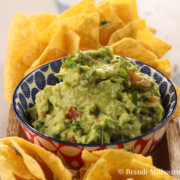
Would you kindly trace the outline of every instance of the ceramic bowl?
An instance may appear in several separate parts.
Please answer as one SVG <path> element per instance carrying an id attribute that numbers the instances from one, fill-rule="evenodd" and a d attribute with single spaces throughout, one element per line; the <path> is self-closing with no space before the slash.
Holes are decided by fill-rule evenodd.
<path id="1" fill-rule="evenodd" d="M 62 59 L 48 63 L 38 68 L 29 74 L 20 82 L 15 91 L 13 99 L 13 107 L 16 115 L 29 141 L 42 147 L 54 153 L 61 158 L 65 165 L 68 165 L 69 167 L 78 168 L 82 166 L 81 155 L 82 151 L 86 149 L 86 150 L 90 151 L 107 149 L 112 148 L 118 149 L 119 148 L 124 148 L 124 144 L 128 142 L 128 146 L 134 153 L 140 153 L 146 156 L 154 148 L 161 139 L 164 134 L 167 127 L 170 119 L 176 107 L 177 101 L 177 95 L 174 87 L 170 80 L 162 74 L 162 73 L 151 67 L 138 61 L 128 58 L 125 59 L 140 67 L 140 71 L 153 77 L 159 86 L 160 91 L 162 98 L 162 104 L 165 110 L 165 115 L 164 119 L 158 126 L 147 132 L 135 138 L 117 142 L 115 143 L 110 143 L 102 145 L 100 144 L 93 145 L 85 144 L 81 144 L 66 142 L 56 139 L 47 136 L 42 134 L 29 125 L 27 120 L 25 114 L 26 109 L 33 106 L 35 101 L 35 97 L 38 92 L 44 89 L 46 85 L 54 85 L 61 81 L 53 75 L 59 72 L 62 62 L 66 59 Z M 116 57 L 119 58 L 119 56 Z"/>

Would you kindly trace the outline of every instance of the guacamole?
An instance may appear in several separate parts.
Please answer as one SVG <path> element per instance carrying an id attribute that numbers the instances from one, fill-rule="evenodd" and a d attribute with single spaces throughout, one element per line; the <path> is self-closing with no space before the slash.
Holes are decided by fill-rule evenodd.
<path id="1" fill-rule="evenodd" d="M 27 109 L 27 117 L 29 122 L 35 129 L 44 134 L 51 137 L 65 141 L 88 144 L 101 144 L 119 141 L 135 137 L 152 129 L 162 121 L 164 114 L 164 110 L 161 104 L 161 97 L 158 86 L 153 78 L 139 71 L 139 67 L 132 64 L 128 61 L 121 57 L 118 59 L 113 54 L 112 50 L 108 47 L 101 47 L 98 51 L 92 50 L 84 52 L 78 50 L 75 56 L 71 57 L 68 57 L 61 67 L 60 72 L 55 75 L 64 81 L 53 86 L 47 85 L 44 90 L 37 93 L 34 107 Z"/>

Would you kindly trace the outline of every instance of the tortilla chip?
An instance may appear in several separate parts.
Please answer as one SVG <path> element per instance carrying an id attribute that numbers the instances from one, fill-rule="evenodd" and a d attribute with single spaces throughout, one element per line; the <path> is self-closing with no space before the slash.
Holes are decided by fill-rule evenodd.
<path id="1" fill-rule="evenodd" d="M 17 180 L 17 179 L 11 170 L 7 169 L 2 165 L 0 163 L 0 176 L 2 180 Z"/>
<path id="2" fill-rule="evenodd" d="M 144 63 L 148 63 L 146 62 L 151 61 L 157 59 L 157 56 L 152 52 L 143 47 L 140 42 L 131 38 L 125 38 L 113 44 L 109 47 L 112 47 L 113 49 L 114 54 L 135 59 Z"/>
<path id="3" fill-rule="evenodd" d="M 37 178 L 44 180 L 46 179 L 45 176 L 45 175 L 40 165 L 39 164 L 34 158 L 27 154 L 26 153 L 16 142 L 11 139 L 9 139 L 9 140 L 21 155 L 23 159 L 24 163 L 29 171 Z"/>
<path id="4" fill-rule="evenodd" d="M 13 137 L 9 139 L 13 146 L 21 153 L 21 151 L 26 152 L 26 155 L 32 156 L 36 156 L 40 159 L 41 159 L 43 163 L 47 165 L 47 166 L 53 173 L 57 178 L 57 179 L 61 180 L 67 179 L 65 180 L 70 180 L 72 177 L 71 173 L 64 167 L 61 161 L 57 156 L 50 152 L 44 149 L 39 146 L 33 144 L 20 138 L 16 137 Z"/>
<path id="5" fill-rule="evenodd" d="M 157 30 L 149 26 L 149 29 L 151 33 L 155 35 L 157 32 Z"/>
<path id="6" fill-rule="evenodd" d="M 83 167 L 81 167 L 79 171 L 80 173 L 80 179 L 85 179 L 85 178 L 87 175 L 91 165 L 92 166 L 94 165 L 92 164 L 84 164 Z"/>
<path id="7" fill-rule="evenodd" d="M 152 158 L 150 157 L 145 157 L 139 154 L 135 154 L 128 152 L 127 152 L 122 149 L 117 150 L 113 149 L 110 149 L 104 153 L 101 157 L 102 158 L 106 159 L 107 163 L 108 161 L 108 166 L 111 176 L 112 174 L 116 174 L 118 173 L 118 169 L 122 169 L 124 170 L 128 169 L 128 168 L 131 163 L 132 159 L 136 159 L 141 161 L 145 163 L 152 164 Z"/>
<path id="8" fill-rule="evenodd" d="M 77 4 L 73 6 L 67 10 L 63 12 L 63 13 L 59 15 L 59 19 L 70 17 L 78 15 L 78 14 L 83 13 L 85 7 L 89 7 L 87 6 L 91 3 L 93 3 L 96 1 L 94 0 L 83 0 L 81 1 Z"/>
<path id="9" fill-rule="evenodd" d="M 6 145 L 0 145 L 0 158 L 1 163 L 5 169 L 9 169 L 13 172 L 12 173 L 24 179 L 35 179 L 35 175 L 34 177 L 29 171 L 25 165 L 23 160 L 21 156 L 16 154 L 15 150 L 10 147 Z M 3 159 L 1 158 L 2 156 L 3 158 Z"/>
<path id="10" fill-rule="evenodd" d="M 135 159 L 133 159 L 131 163 L 130 169 L 136 171 L 136 173 L 139 169 L 140 172 L 143 172 L 143 170 L 147 170 L 146 171 L 144 175 L 142 174 L 132 175 L 132 178 L 140 180 L 150 179 L 155 180 L 174 180 L 176 179 L 172 177 L 164 171 L 155 167 L 156 166 L 149 165 L 140 161 L 139 161 Z"/>
<path id="11" fill-rule="evenodd" d="M 82 158 L 86 167 L 84 169 L 83 174 L 86 174 L 83 176 L 87 176 L 88 173 L 90 173 L 90 172 L 95 164 L 101 159 L 103 159 L 107 161 L 108 166 L 108 170 L 113 179 L 125 178 L 129 177 L 124 173 L 123 175 L 118 173 L 118 170 L 121 169 L 125 172 L 126 170 L 130 168 L 131 161 L 134 159 L 143 162 L 147 164 L 152 165 L 152 159 L 150 156 L 146 157 L 143 156 L 139 154 L 134 154 L 126 151 L 122 149 L 105 149 L 107 150 L 94 151 L 91 153 L 85 150 L 84 150 L 82 154 Z M 89 169 L 87 173 L 84 172 L 87 167 L 91 169 L 90 171 Z"/>
<path id="12" fill-rule="evenodd" d="M 80 45 L 79 45 L 81 50 L 95 49 L 95 50 L 99 48 L 99 16 L 97 13 L 93 13 L 89 15 L 83 15 L 75 17 L 70 18 L 63 21 L 64 25 L 69 28 L 75 32 L 79 35 L 81 39 L 80 40 Z M 83 16 L 83 20 L 84 19 L 80 25 L 80 22 Z M 78 24 L 75 22 L 79 21 Z"/>
<path id="13" fill-rule="evenodd" d="M 99 158 L 95 155 L 94 155 L 88 151 L 86 150 L 85 149 L 82 153 L 81 159 L 82 159 L 85 164 L 89 163 L 93 163 L 97 161 L 98 159 Z"/>
<path id="14" fill-rule="evenodd" d="M 14 91 L 19 82 L 21 81 L 24 76 L 25 71 L 30 67 L 33 62 L 37 59 L 39 55 L 37 51 L 37 45 L 39 41 L 39 33 L 37 28 L 34 23 L 31 22 L 22 12 L 18 12 L 14 18 L 11 25 L 8 40 L 8 46 L 6 59 L 5 70 L 5 93 L 6 101 L 10 103 L 12 103 L 12 99 Z M 23 55 L 28 52 L 31 54 L 28 59 L 27 61 L 26 57 L 28 56 L 23 57 Z"/>
<path id="15" fill-rule="evenodd" d="M 55 19 L 56 17 L 57 19 L 57 15 L 56 14 L 44 13 L 34 14 L 36 13 L 31 13 L 29 17 L 31 21 L 35 23 L 37 27 L 40 32 L 46 29 Z"/>
<path id="16" fill-rule="evenodd" d="M 130 37 L 137 40 L 147 49 L 155 53 L 159 58 L 165 54 L 170 48 L 171 50 L 171 45 L 156 37 L 150 32 L 149 28 L 146 24 L 145 20 L 141 19 L 139 19 L 137 20 L 132 22 L 128 24 L 128 25 L 112 34 L 108 44 L 110 45 L 126 37 Z"/>
<path id="17" fill-rule="evenodd" d="M 89 15 L 83 14 L 79 15 L 68 18 L 62 19 L 64 20 L 58 19 L 46 30 L 42 33 L 41 39 L 43 39 L 43 41 L 47 43 L 53 36 L 61 25 L 62 24 L 76 33 L 80 36 L 80 49 L 84 50 L 91 49 L 98 49 L 99 45 L 99 16 L 97 13 L 93 13 Z"/>
<path id="18" fill-rule="evenodd" d="M 97 8 L 102 11 L 110 22 L 119 22 L 123 24 L 125 23 L 121 20 L 121 19 L 114 11 L 110 6 L 110 2 L 106 0 L 102 1 L 100 1 L 100 2 L 96 4 Z"/>
<path id="19" fill-rule="evenodd" d="M 109 39 L 114 32 L 119 29 L 123 27 L 124 25 L 120 22 L 111 22 L 109 23 L 104 25 L 100 27 L 99 32 L 99 37 L 101 45 L 106 46 L 109 40 Z"/>
<path id="20" fill-rule="evenodd" d="M 180 91 L 179 87 L 178 87 L 174 84 L 173 84 L 176 90 L 177 94 L 177 104 L 176 109 L 171 118 L 172 119 L 174 119 L 180 117 Z"/>
<path id="21" fill-rule="evenodd" d="M 171 66 L 170 62 L 168 58 L 164 58 L 166 59 L 159 59 L 152 61 L 147 62 L 147 64 L 155 68 L 165 75 L 167 77 L 170 79 L 171 77 Z"/>
<path id="22" fill-rule="evenodd" d="M 90 3 L 87 7 L 83 13 L 86 14 L 97 13 L 99 15 L 100 21 L 100 22 L 104 20 L 107 20 L 107 18 L 103 12 L 99 9 L 92 3 Z"/>
<path id="23" fill-rule="evenodd" d="M 112 180 L 111 175 L 109 174 L 107 161 L 104 159 L 99 159 L 90 170 L 85 178 L 82 179 L 91 180 L 101 180 L 99 179 L 108 180 Z"/>
<path id="24" fill-rule="evenodd" d="M 112 6 L 112 8 L 118 16 L 122 19 L 125 24 L 127 24 L 132 21 L 133 21 L 139 18 L 137 14 L 137 7 L 136 0 L 110 0 L 110 2 Z"/>

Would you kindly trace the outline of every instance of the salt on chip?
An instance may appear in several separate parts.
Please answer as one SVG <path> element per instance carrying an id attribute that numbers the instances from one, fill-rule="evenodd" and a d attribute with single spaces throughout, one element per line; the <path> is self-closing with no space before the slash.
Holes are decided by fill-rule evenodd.
<path id="1" fill-rule="evenodd" d="M 120 22 L 111 22 L 109 23 L 108 23 L 104 25 L 101 26 L 99 30 L 99 34 L 100 44 L 104 46 L 107 45 L 107 44 L 109 40 L 109 39 L 114 32 L 119 29 L 123 27 L 124 25 Z"/>
<path id="2" fill-rule="evenodd" d="M 8 42 L 8 46 L 6 58 L 5 69 L 5 97 L 7 102 L 12 103 L 12 99 L 14 91 L 19 82 L 21 81 L 24 76 L 24 74 L 26 71 L 31 65 L 39 55 L 37 51 L 36 52 L 38 41 L 39 43 L 39 32 L 37 28 L 34 23 L 31 22 L 28 17 L 23 14 L 22 12 L 18 12 L 14 18 L 11 24 L 9 33 Z M 29 57 L 28 61 L 26 61 L 26 58 L 23 58 L 23 55 L 28 52 L 32 55 L 27 57 Z"/>
<path id="3" fill-rule="evenodd" d="M 112 8 L 116 13 L 123 21 L 126 24 L 139 18 L 137 14 L 137 7 L 136 0 L 110 0 L 110 2 L 112 6 Z"/>
<path id="4" fill-rule="evenodd" d="M 112 180 L 111 176 L 108 170 L 108 164 L 106 160 L 104 159 L 99 159 L 89 171 L 87 175 L 82 179 L 89 180 L 101 180 L 99 179 L 108 180 Z"/>
<path id="5" fill-rule="evenodd" d="M 31 21 L 35 23 L 39 31 L 41 32 L 47 28 L 55 19 L 56 17 L 57 19 L 57 15 L 56 14 L 46 13 L 41 13 L 37 14 L 35 13 L 31 13 L 29 17 Z"/>
<path id="6" fill-rule="evenodd" d="M 125 38 L 111 45 L 110 47 L 114 48 L 113 49 L 114 54 L 135 59 L 144 63 L 148 62 L 149 61 L 157 59 L 157 56 L 152 52 L 143 47 L 141 43 L 138 41 L 131 38 Z"/>
<path id="7" fill-rule="evenodd" d="M 45 50 L 39 58 L 32 64 L 31 68 L 27 70 L 26 74 L 27 74 L 36 68 L 46 63 L 69 55 L 73 55 L 74 51 L 79 48 L 80 39 L 79 35 L 74 32 L 71 30 L 66 28 L 65 26 L 61 25 L 58 30 L 58 31 L 51 40 L 49 44 L 46 48 Z"/>
<path id="8" fill-rule="evenodd" d="M 130 37 L 137 40 L 146 48 L 153 52 L 159 57 L 163 56 L 170 48 L 171 50 L 171 45 L 160 39 L 156 37 L 150 32 L 149 28 L 146 24 L 145 20 L 141 19 L 139 19 L 137 20 L 132 22 L 127 25 L 123 28 L 115 32 L 111 37 L 108 44 L 112 44 L 120 40 L 125 37 Z"/>
<path id="9" fill-rule="evenodd" d="M 77 4 L 73 6 L 67 10 L 65 11 L 61 14 L 59 16 L 60 19 L 70 17 L 75 16 L 81 13 L 83 13 L 85 7 L 89 7 L 87 6 L 91 3 L 93 3 L 96 1 L 94 0 L 83 0 L 81 1 Z"/>
<path id="10" fill-rule="evenodd" d="M 170 79 L 171 77 L 171 66 L 170 62 L 168 58 L 164 58 L 166 59 L 159 59 L 147 62 L 147 64 L 155 68 L 165 75 L 167 77 Z"/>
<path id="11" fill-rule="evenodd" d="M 10 147 L 6 145 L 0 145 L 0 158 L 1 164 L 2 164 L 4 168 L 9 169 L 13 172 L 12 173 L 16 175 L 21 178 L 26 179 L 35 179 L 35 175 L 34 177 L 29 171 L 25 165 L 23 160 L 21 156 L 16 154 L 15 150 Z M 3 158 L 3 159 L 1 158 L 2 156 Z"/>

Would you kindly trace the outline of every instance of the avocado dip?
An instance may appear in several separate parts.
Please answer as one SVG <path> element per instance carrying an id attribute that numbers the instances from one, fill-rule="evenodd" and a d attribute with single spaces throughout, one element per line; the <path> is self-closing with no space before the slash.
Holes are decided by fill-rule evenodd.
<path id="1" fill-rule="evenodd" d="M 98 51 L 92 50 L 84 52 L 77 50 L 76 55 L 72 57 L 67 57 L 62 66 L 59 73 L 55 75 L 64 81 L 53 86 L 47 85 L 44 90 L 37 93 L 34 107 L 27 109 L 27 118 L 32 127 L 33 127 L 40 132 L 48 136 L 65 141 L 86 144 L 101 144 L 119 141 L 136 137 L 152 129 L 162 121 L 164 114 L 164 110 L 161 104 L 161 97 L 158 86 L 153 78 L 139 71 L 139 67 L 132 64 L 128 61 L 121 57 L 118 59 L 114 56 L 111 48 L 107 47 L 101 47 Z"/>

